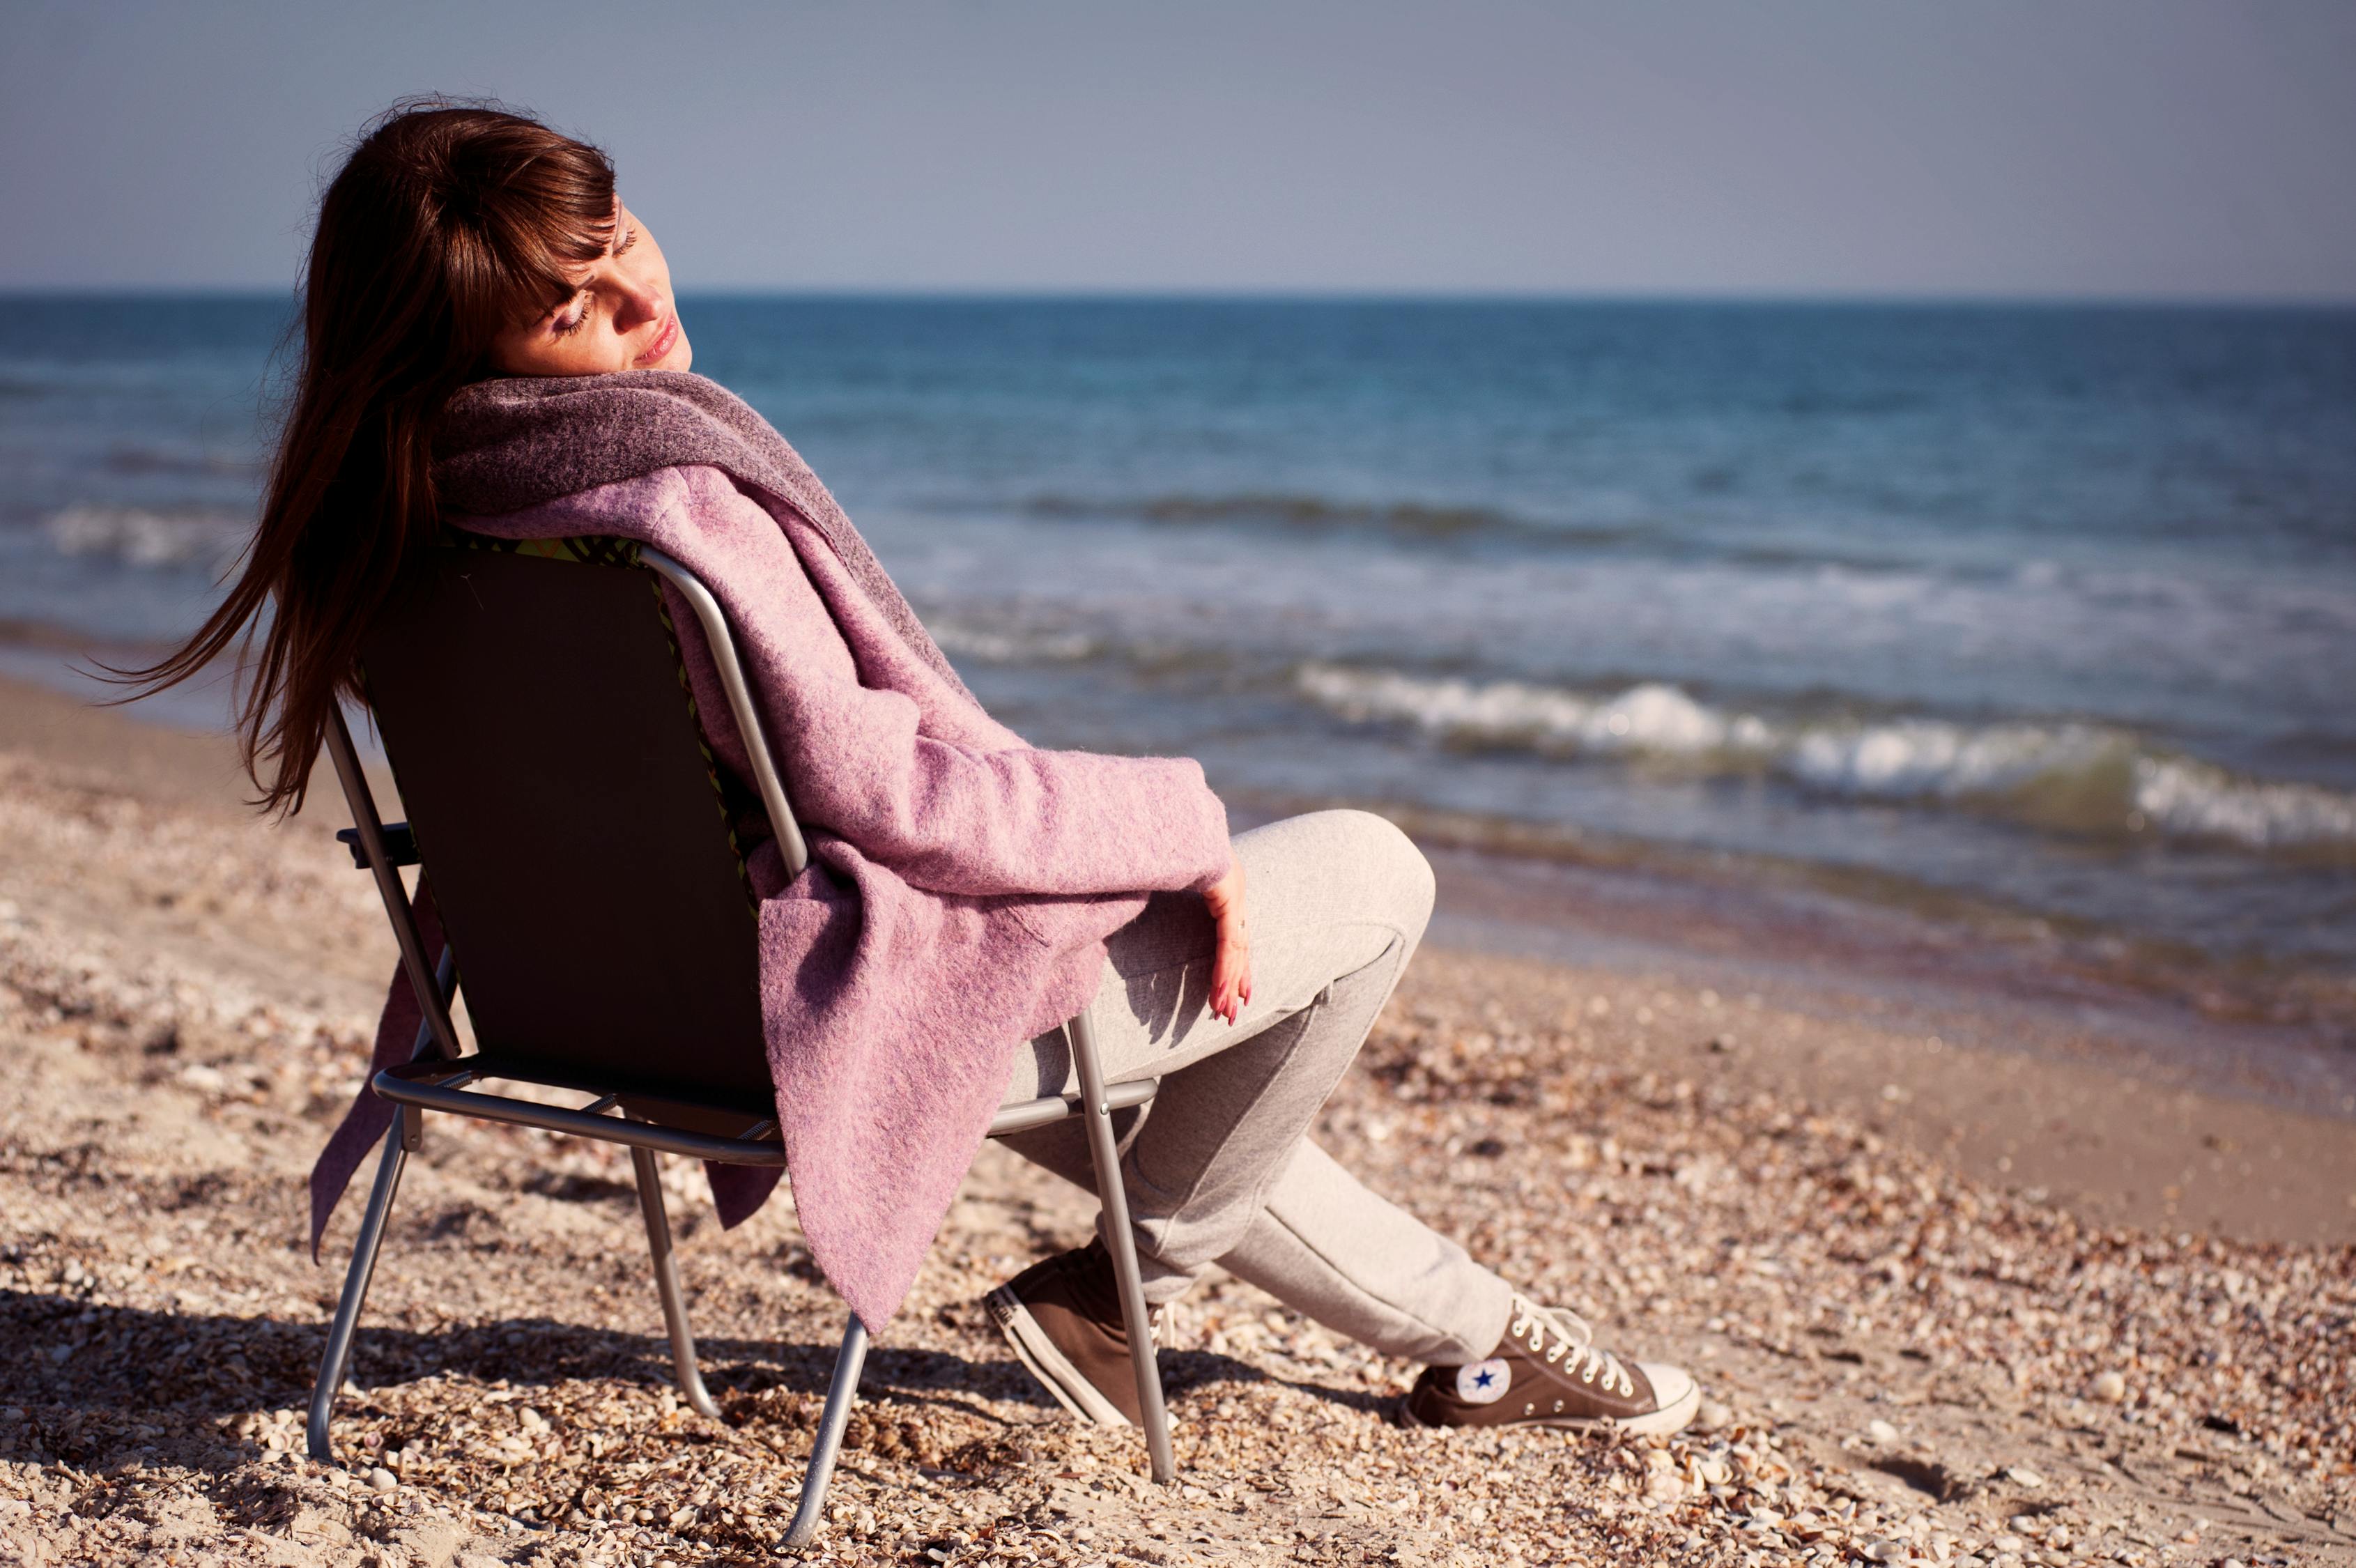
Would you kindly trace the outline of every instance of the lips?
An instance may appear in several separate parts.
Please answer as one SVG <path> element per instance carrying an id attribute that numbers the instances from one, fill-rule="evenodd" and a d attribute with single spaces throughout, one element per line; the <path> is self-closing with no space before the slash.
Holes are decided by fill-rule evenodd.
<path id="1" fill-rule="evenodd" d="M 637 357 L 637 363 L 643 366 L 651 366 L 660 361 L 677 343 L 680 334 L 680 328 L 677 317 L 674 313 L 667 316 L 647 349 Z"/>

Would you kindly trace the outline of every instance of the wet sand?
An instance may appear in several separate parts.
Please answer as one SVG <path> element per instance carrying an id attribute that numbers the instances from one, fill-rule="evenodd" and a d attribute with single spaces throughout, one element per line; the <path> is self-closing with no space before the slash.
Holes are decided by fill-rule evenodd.
<path id="1" fill-rule="evenodd" d="M 1005 1273 L 1086 1233 L 1087 1201 L 996 1150 L 985 1151 L 907 1309 L 878 1348 L 821 1555 L 856 1562 L 1786 1562 L 2356 1561 L 2356 1401 L 2346 1345 L 2356 1318 L 2356 1123 L 2331 1097 L 2346 1069 L 2323 1046 L 2207 1020 L 2078 972 L 1943 948 L 1938 929 L 1646 874 L 1518 862 L 1433 843 L 1443 917 L 1318 1133 L 1341 1156 L 1536 1290 L 1589 1314 L 1612 1348 L 1692 1366 L 1711 1395 L 1705 1429 L 1673 1441 L 1415 1433 L 1386 1414 L 1413 1369 L 1375 1359 L 1223 1278 L 1191 1301 L 1168 1363 L 1186 1487 L 1141 1488 L 1134 1434 L 1074 1430 L 1029 1386 L 973 1305 Z M 838 1317 L 781 1203 L 723 1236 L 686 1169 L 666 1177 L 723 1422 L 704 1422 L 669 1400 L 625 1161 L 504 1130 L 437 1124 L 403 1194 L 328 1467 L 296 1459 L 294 1430 L 359 1204 L 347 1205 L 316 1268 L 301 1248 L 301 1173 L 348 1096 L 391 950 L 368 887 L 332 841 L 336 801 L 276 830 L 245 813 L 226 745 L 0 682 L 0 1047 L 14 1069 L 0 1149 L 0 1561 L 412 1563 L 727 1562 L 766 1556 L 784 1523 Z"/>
<path id="2" fill-rule="evenodd" d="M 2078 966 L 2068 953 L 1976 940 L 1973 933 L 1901 912 L 1785 892 L 1668 881 L 1652 874 L 1526 863 L 1441 846 L 1430 849 L 1442 887 L 1433 940 L 1459 949 L 1535 958 L 1530 988 L 1574 992 L 1615 979 L 1658 993 L 1631 1049 L 1656 1042 L 1665 1064 L 1733 1089 L 1795 1095 L 1932 1155 L 1973 1178 L 2062 1208 L 2085 1220 L 2264 1240 L 2356 1243 L 2356 1047 L 2319 1029 L 2226 1019 Z"/>

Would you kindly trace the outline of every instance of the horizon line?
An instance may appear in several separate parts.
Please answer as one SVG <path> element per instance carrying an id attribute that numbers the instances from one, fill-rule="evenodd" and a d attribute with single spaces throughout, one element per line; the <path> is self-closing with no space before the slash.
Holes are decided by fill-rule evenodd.
<path id="1" fill-rule="evenodd" d="M 1599 305 L 1946 308 L 2078 308 L 2341 312 L 2356 310 L 2356 291 L 2343 295 L 2238 294 L 2111 294 L 2050 292 L 1857 290 L 1850 291 L 1762 290 L 1513 289 L 1225 287 L 785 285 L 746 284 L 701 286 L 677 291 L 681 301 L 826 300 L 889 303 L 1154 303 L 1482 305 Z M 0 300 L 294 299 L 295 285 L 131 283 L 102 285 L 55 283 L 0 283 Z"/>

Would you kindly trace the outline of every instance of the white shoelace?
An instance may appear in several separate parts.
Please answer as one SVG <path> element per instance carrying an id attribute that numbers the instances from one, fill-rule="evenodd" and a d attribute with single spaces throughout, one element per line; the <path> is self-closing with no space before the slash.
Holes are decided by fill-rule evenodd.
<path id="1" fill-rule="evenodd" d="M 1558 1366 L 1564 1374 L 1577 1373 L 1583 1383 L 1595 1384 L 1600 1375 L 1603 1389 L 1627 1398 L 1634 1396 L 1634 1384 L 1617 1358 L 1594 1347 L 1592 1327 L 1582 1318 L 1567 1309 L 1543 1307 L 1516 1294 L 1512 1298 L 1508 1338 L 1549 1366 Z"/>

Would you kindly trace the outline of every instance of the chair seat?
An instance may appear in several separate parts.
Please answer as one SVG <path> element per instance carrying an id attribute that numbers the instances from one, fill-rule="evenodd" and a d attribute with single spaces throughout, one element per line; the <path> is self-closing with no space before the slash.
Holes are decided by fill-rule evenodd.
<path id="1" fill-rule="evenodd" d="M 451 1060 L 417 1061 L 383 1069 L 372 1080 L 375 1093 L 395 1103 L 582 1136 L 723 1164 L 782 1166 L 786 1154 L 776 1133 L 773 1109 L 766 1103 L 730 1107 L 643 1093 L 630 1093 L 577 1081 L 554 1082 L 527 1070 L 509 1070 L 493 1055 L 479 1053 Z M 480 1081 L 516 1081 L 599 1095 L 589 1107 L 572 1108 L 470 1090 L 467 1085 Z M 623 1116 L 606 1114 L 617 1106 Z"/>
<path id="2" fill-rule="evenodd" d="M 771 1165 L 785 1162 L 770 1104 L 766 1099 L 724 1103 L 629 1091 L 504 1060 L 493 1053 L 477 1053 L 457 1058 L 418 1061 L 382 1069 L 374 1079 L 375 1092 L 392 1102 L 640 1146 L 719 1163 Z M 986 1135 L 1002 1137 L 1087 1113 L 1081 1091 L 1002 1103 Z M 597 1095 L 588 1107 L 570 1108 L 474 1090 L 466 1085 L 491 1080 L 519 1082 Z M 1154 1097 L 1160 1081 L 1150 1077 L 1106 1085 L 1103 1097 L 1107 1113 L 1143 1104 Z M 617 1105 L 625 1114 L 619 1119 L 605 1114 Z"/>
<path id="3" fill-rule="evenodd" d="M 477 1079 L 535 1085 L 541 1088 L 616 1097 L 625 1109 L 667 1123 L 724 1136 L 734 1135 L 748 1124 L 775 1117 L 774 1099 L 768 1092 L 698 1087 L 689 1091 L 664 1082 L 657 1073 L 637 1078 L 605 1072 L 584 1074 L 555 1064 L 488 1048 L 456 1058 L 419 1061 L 388 1069 L 403 1079 L 420 1082 L 465 1070 Z"/>

